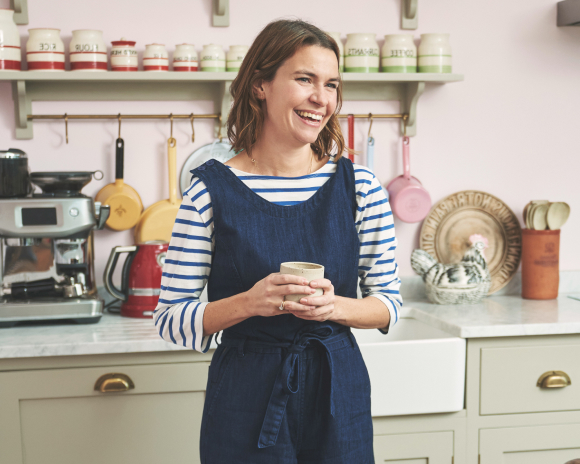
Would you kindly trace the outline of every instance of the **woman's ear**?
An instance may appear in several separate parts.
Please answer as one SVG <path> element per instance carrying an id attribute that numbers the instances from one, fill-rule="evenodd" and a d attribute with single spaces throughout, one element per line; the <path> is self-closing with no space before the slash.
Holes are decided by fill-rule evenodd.
<path id="1" fill-rule="evenodd" d="M 263 79 L 258 79 L 260 80 L 256 80 L 253 84 L 253 90 L 254 94 L 258 100 L 265 100 L 265 91 L 263 85 Z"/>

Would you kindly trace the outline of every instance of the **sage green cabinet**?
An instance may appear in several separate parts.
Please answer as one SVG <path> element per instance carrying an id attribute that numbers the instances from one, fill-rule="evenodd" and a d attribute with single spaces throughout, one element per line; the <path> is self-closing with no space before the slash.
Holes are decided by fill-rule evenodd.
<path id="1" fill-rule="evenodd" d="M 480 464 L 562 464 L 580 457 L 580 423 L 574 424 L 486 429 L 480 430 L 480 441 L 481 453 Z"/>
<path id="2" fill-rule="evenodd" d="M 135 464 L 166 462 L 199 463 L 199 439 L 209 362 L 176 363 L 143 365 L 119 365 L 83 368 L 45 369 L 25 371 L 0 372 L 0 463 L 5 464 L 92 464 L 112 463 Z M 127 391 L 102 393 L 94 389 L 96 380 L 106 374 L 123 374 L 133 381 L 134 388 Z"/>
<path id="3" fill-rule="evenodd" d="M 454 448 L 453 432 L 448 431 L 444 432 L 422 433 L 395 434 L 389 435 L 374 435 L 374 445 L 375 463 L 402 464 L 449 464 L 453 462 Z"/>

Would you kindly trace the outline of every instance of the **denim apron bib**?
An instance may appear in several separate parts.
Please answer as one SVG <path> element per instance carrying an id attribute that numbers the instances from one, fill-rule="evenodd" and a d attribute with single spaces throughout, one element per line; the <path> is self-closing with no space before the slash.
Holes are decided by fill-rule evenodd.
<path id="1" fill-rule="evenodd" d="M 300 457 L 311 462 L 320 455 L 321 462 L 331 454 L 340 452 L 332 462 L 372 463 L 372 422 L 370 414 L 370 382 L 364 362 L 350 328 L 332 321 L 307 321 L 288 313 L 270 317 L 254 316 L 223 330 L 221 340 L 210 365 L 200 442 L 202 463 L 241 462 L 262 462 L 297 463 Z M 353 164 L 348 158 L 340 157 L 334 174 L 306 201 L 290 206 L 278 205 L 265 200 L 247 186 L 226 166 L 216 160 L 209 160 L 191 172 L 203 181 L 210 195 L 213 212 L 215 245 L 208 285 L 208 301 L 216 301 L 250 290 L 259 280 L 279 271 L 281 262 L 298 261 L 322 264 L 325 269 L 324 277 L 332 281 L 335 295 L 357 298 L 359 250 L 360 244 L 355 226 L 357 206 Z M 310 435 L 316 421 L 316 435 L 327 435 L 329 428 L 335 430 L 335 437 L 325 437 L 329 450 L 324 450 L 322 438 Z M 314 409 L 319 410 L 315 417 L 307 417 Z M 315 403 L 305 405 L 305 397 Z M 231 437 L 220 442 L 220 435 Z"/>

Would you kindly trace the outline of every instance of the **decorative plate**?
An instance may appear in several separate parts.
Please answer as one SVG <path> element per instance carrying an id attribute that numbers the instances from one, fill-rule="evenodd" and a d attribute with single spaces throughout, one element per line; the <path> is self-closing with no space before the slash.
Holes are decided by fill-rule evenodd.
<path id="1" fill-rule="evenodd" d="M 493 195 L 479 191 L 468 190 L 453 194 L 443 199 L 433 206 L 423 223 L 420 236 L 420 248 L 426 251 L 441 263 L 448 264 L 460 262 L 465 252 L 470 246 L 469 237 L 473 234 L 480 234 L 488 238 L 488 247 L 484 252 L 491 275 L 492 283 L 488 294 L 492 294 L 506 285 L 516 273 L 521 257 L 521 227 L 513 211 L 504 203 Z"/>

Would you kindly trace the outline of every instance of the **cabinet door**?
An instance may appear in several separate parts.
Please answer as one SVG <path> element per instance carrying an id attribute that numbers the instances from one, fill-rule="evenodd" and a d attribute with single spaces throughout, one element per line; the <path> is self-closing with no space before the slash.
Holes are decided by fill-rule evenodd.
<path id="1" fill-rule="evenodd" d="M 385 435 L 378 435 L 374 436 L 374 445 L 375 463 L 404 464 L 451 464 L 453 455 L 453 431 L 445 431 L 447 432 L 416 433 Z"/>
<path id="2" fill-rule="evenodd" d="M 571 460 L 580 458 L 580 424 L 564 424 L 559 425 L 524 427 L 485 429 L 480 430 L 480 464 L 562 464 Z"/>
<path id="3" fill-rule="evenodd" d="M 97 464 L 108 463 L 140 464 L 152 462 L 182 462 L 199 463 L 199 438 L 209 362 L 185 363 L 23 371 L 0 373 L 0 462 L 8 464 Z M 123 373 L 134 382 L 134 388 L 123 392 L 103 393 L 94 390 L 96 379 L 107 373 Z"/>

